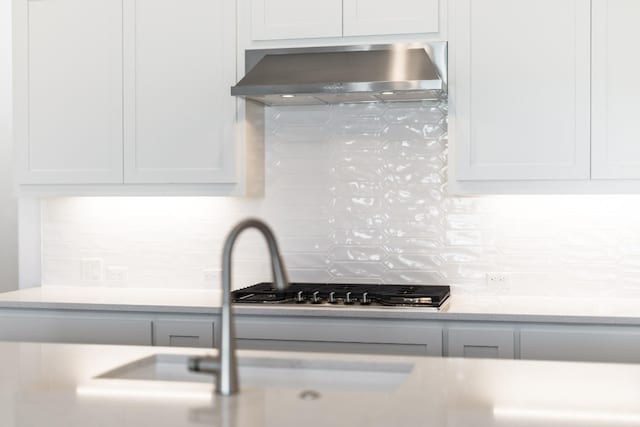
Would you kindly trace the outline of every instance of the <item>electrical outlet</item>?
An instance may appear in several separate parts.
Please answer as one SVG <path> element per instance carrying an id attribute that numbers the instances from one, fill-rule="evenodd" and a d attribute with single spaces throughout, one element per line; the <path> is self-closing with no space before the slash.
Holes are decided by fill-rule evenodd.
<path id="1" fill-rule="evenodd" d="M 487 285 L 490 290 L 498 291 L 502 291 L 506 289 L 508 285 L 509 279 L 509 274 L 502 272 L 491 272 L 486 274 L 486 279 Z"/>
<path id="2" fill-rule="evenodd" d="M 81 260 L 82 276 L 83 281 L 98 281 L 102 280 L 103 268 L 103 260 L 98 258 L 85 258 Z"/>
<path id="3" fill-rule="evenodd" d="M 203 271 L 203 279 L 205 283 L 210 284 L 214 284 L 219 282 L 220 280 L 220 272 L 219 270 L 211 269 L 206 269 L 204 270 Z"/>
<path id="4" fill-rule="evenodd" d="M 105 270 L 105 277 L 107 281 L 118 282 L 126 282 L 128 274 L 128 268 L 124 267 L 112 266 L 107 266 Z"/>

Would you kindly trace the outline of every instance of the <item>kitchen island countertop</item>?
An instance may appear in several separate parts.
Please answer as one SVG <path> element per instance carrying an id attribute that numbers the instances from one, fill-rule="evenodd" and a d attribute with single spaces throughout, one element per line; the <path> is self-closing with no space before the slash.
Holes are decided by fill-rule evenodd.
<path id="1" fill-rule="evenodd" d="M 300 353 L 239 352 L 240 360 L 286 360 L 292 373 L 308 361 L 328 367 L 341 362 L 357 366 L 405 366 L 401 380 L 381 390 L 374 387 L 354 389 L 330 383 L 308 390 L 303 374 L 295 387 L 276 378 L 271 384 L 268 378 L 260 385 L 244 384 L 239 395 L 227 399 L 212 395 L 213 383 L 142 382 L 134 379 L 105 380 L 96 377 L 117 367 L 156 354 L 203 354 L 202 350 L 134 347 L 15 343 L 0 343 L 3 362 L 0 369 L 0 424 L 4 427 L 23 427 L 41 425 L 52 427 L 88 426 L 138 427 L 144 425 L 180 427 L 205 426 L 243 427 L 333 426 L 366 427 L 388 426 L 475 427 L 508 426 L 624 426 L 640 424 L 640 365 L 427 358 Z"/>
<path id="2" fill-rule="evenodd" d="M 453 295 L 448 310 L 441 312 L 427 311 L 417 308 L 325 306 L 314 307 L 291 305 L 283 305 L 235 304 L 235 312 L 244 315 L 324 317 L 424 320 L 566 323 L 629 325 L 640 325 L 640 299 L 543 297 L 481 296 Z M 221 292 L 211 290 L 199 290 L 137 289 L 97 287 L 38 287 L 0 294 L 0 309 L 37 309 L 156 313 L 195 314 L 218 314 L 221 302 Z"/>

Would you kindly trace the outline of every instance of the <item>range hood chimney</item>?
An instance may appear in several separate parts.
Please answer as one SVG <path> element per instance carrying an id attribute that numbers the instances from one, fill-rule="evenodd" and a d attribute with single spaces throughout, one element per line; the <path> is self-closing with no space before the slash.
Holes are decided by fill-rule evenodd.
<path id="1" fill-rule="evenodd" d="M 231 95 L 243 97 L 267 105 L 314 105 L 348 103 L 431 100 L 447 96 L 447 42 L 423 44 L 347 46 L 261 50 L 246 50 L 247 75 L 231 88 Z"/>

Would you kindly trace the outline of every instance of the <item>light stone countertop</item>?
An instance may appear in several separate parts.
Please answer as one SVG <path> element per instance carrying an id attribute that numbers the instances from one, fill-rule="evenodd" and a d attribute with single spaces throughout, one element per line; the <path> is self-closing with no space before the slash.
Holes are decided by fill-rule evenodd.
<path id="1" fill-rule="evenodd" d="M 453 295 L 448 309 L 443 312 L 432 312 L 415 308 L 330 306 L 326 305 L 316 307 L 291 305 L 274 306 L 235 304 L 235 312 L 243 315 L 272 316 L 336 317 L 349 318 L 467 321 L 523 322 L 634 325 L 640 325 L 640 299 L 599 299 L 555 297 L 459 296 Z M 42 309 L 153 313 L 196 314 L 215 314 L 219 312 L 222 294 L 218 291 L 197 290 L 137 289 L 94 287 L 39 287 L 0 294 L 0 309 Z"/>
<path id="2" fill-rule="evenodd" d="M 196 426 L 247 427 L 340 426 L 351 427 L 466 427 L 549 426 L 580 427 L 640 425 L 640 365 L 436 358 L 424 358 L 302 353 L 239 352 L 241 367 L 241 394 L 226 399 L 212 395 L 212 382 L 157 382 L 138 379 L 104 379 L 97 376 L 118 367 L 155 354 L 203 354 L 203 350 L 189 349 L 20 343 L 0 343 L 0 354 L 3 360 L 0 370 L 0 426 L 5 427 L 60 427 L 83 426 L 121 427 L 192 427 Z M 259 363 L 284 363 L 284 367 L 261 377 L 247 372 L 242 363 L 250 358 Z M 356 367 L 351 381 L 314 381 L 306 370 L 311 363 L 317 368 L 316 378 L 339 378 L 335 367 L 348 365 Z M 358 369 L 364 372 L 402 372 L 391 381 L 357 374 Z M 318 398 L 303 400 L 300 396 L 304 390 L 312 390 Z"/>

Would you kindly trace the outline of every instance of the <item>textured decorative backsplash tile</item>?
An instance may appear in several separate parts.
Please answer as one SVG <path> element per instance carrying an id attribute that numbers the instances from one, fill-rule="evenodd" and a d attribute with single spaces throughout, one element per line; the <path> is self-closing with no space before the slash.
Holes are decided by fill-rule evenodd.
<path id="1" fill-rule="evenodd" d="M 640 296 L 640 196 L 512 196 L 449 198 L 446 192 L 446 102 L 268 108 L 266 124 L 266 197 L 259 199 L 204 198 L 59 198 L 43 202 L 43 283 L 48 286 L 91 285 L 141 287 L 210 288 L 219 274 L 222 242 L 233 223 L 249 215 L 266 219 L 277 233 L 292 280 L 301 281 L 451 284 L 457 294 L 572 295 L 586 294 Z M 235 252 L 234 276 L 236 288 L 270 278 L 266 247 L 257 233 L 249 231 L 241 237 Z M 103 280 L 93 282 L 82 279 L 82 259 L 102 259 Z M 506 284 L 487 285 L 486 273 L 507 273 Z"/>

